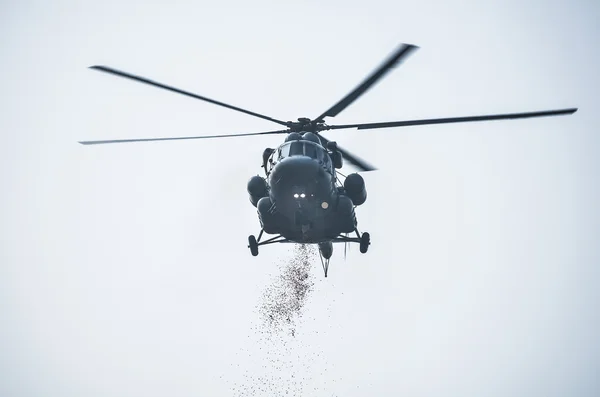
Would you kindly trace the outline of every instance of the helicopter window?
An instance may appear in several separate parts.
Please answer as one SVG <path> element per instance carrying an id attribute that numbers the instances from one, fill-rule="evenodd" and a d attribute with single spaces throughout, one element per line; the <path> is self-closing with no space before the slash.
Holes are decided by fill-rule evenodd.
<path id="1" fill-rule="evenodd" d="M 324 152 L 322 152 L 321 154 L 320 163 L 321 161 L 326 168 L 327 168 L 330 166 L 331 162 L 328 154 Z"/>
<path id="2" fill-rule="evenodd" d="M 320 146 L 312 142 L 302 141 L 292 141 L 283 144 L 278 148 L 278 152 L 276 157 L 279 161 L 286 157 L 295 156 L 305 156 L 310 157 L 316 160 L 328 170 L 331 166 L 331 161 L 326 151 Z"/>
<path id="3" fill-rule="evenodd" d="M 280 160 L 284 158 L 289 156 L 290 146 L 289 144 L 283 144 L 278 150 L 278 159 Z"/>
<path id="4" fill-rule="evenodd" d="M 320 151 L 321 156 L 320 154 L 319 162 L 328 173 L 334 174 L 334 168 L 332 162 L 328 153 L 323 150 L 324 151 Z"/>
<path id="5" fill-rule="evenodd" d="M 299 141 L 294 141 L 290 143 L 289 155 L 292 156 L 299 155 L 303 155 L 304 153 L 303 148 L 304 150 L 304 146 L 303 142 Z"/>
<path id="6" fill-rule="evenodd" d="M 318 155 L 317 147 L 316 146 L 312 144 L 307 142 L 306 144 L 305 142 L 304 153 L 305 155 L 314 159 L 318 159 L 319 156 Z"/>

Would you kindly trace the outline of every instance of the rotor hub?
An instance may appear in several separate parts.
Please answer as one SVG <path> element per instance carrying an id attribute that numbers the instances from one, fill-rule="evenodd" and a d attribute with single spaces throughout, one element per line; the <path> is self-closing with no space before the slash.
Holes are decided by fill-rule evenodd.
<path id="1" fill-rule="evenodd" d="M 297 118 L 298 122 L 288 121 L 287 124 L 291 132 L 310 132 L 317 133 L 324 130 L 328 129 L 323 120 L 322 119 L 318 120 L 312 120 L 305 117 Z"/>

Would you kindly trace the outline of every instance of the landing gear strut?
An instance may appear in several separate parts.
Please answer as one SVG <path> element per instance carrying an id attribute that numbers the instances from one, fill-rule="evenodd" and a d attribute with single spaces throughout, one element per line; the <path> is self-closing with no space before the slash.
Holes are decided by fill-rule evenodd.
<path id="1" fill-rule="evenodd" d="M 280 235 L 273 237 L 263 241 L 261 241 L 264 231 L 262 228 L 257 238 L 253 235 L 248 236 L 248 246 L 253 256 L 258 256 L 258 246 L 276 243 L 287 243 L 291 241 Z"/>
<path id="2" fill-rule="evenodd" d="M 318 243 L 319 249 L 319 253 L 325 277 L 329 276 L 328 275 L 329 262 L 333 252 L 333 247 L 332 243 L 343 243 L 353 242 L 359 244 L 361 253 L 366 253 L 371 243 L 370 240 L 370 234 L 366 232 L 361 233 L 355 228 L 356 237 L 351 237 L 340 235 L 327 242 Z M 253 234 L 248 237 L 248 246 L 253 256 L 258 256 L 258 247 L 262 245 L 277 243 L 294 243 L 295 241 L 290 240 L 280 235 L 261 241 L 265 229 L 262 229 L 257 239 Z"/>

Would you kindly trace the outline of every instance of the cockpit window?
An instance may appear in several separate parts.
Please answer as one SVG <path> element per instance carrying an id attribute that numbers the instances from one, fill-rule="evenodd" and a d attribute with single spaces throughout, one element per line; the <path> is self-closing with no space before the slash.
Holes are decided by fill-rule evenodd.
<path id="1" fill-rule="evenodd" d="M 315 145 L 311 145 L 311 144 L 307 142 L 304 146 L 304 153 L 305 155 L 314 159 L 318 159 L 318 154 L 321 154 L 322 156 L 322 153 L 318 153 L 317 148 Z"/>
<path id="2" fill-rule="evenodd" d="M 324 149 L 318 145 L 309 141 L 305 141 L 300 140 L 296 141 L 288 142 L 280 146 L 278 153 L 278 159 L 280 160 L 287 157 L 300 155 L 307 156 L 318 160 L 323 161 L 326 156 Z"/>
<path id="3" fill-rule="evenodd" d="M 333 172 L 331 160 L 330 160 L 329 156 L 323 147 L 313 142 L 304 140 L 295 140 L 293 141 L 288 141 L 279 147 L 277 155 L 277 161 L 280 161 L 285 158 L 292 156 L 306 156 L 317 160 L 325 168 L 331 172 Z"/>
<path id="4" fill-rule="evenodd" d="M 290 145 L 286 145 L 284 144 L 278 148 L 276 161 L 277 160 L 278 161 L 284 158 L 289 156 L 289 153 Z"/>
<path id="5" fill-rule="evenodd" d="M 292 141 L 291 143 L 290 141 L 290 146 L 289 155 L 291 156 L 300 155 L 304 155 L 304 143 L 301 141 Z"/>

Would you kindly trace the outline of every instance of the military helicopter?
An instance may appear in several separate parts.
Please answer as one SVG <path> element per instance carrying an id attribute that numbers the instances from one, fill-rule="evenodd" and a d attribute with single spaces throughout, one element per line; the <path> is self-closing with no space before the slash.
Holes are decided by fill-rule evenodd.
<path id="1" fill-rule="evenodd" d="M 262 167 L 266 176 L 253 175 L 248 181 L 247 190 L 251 204 L 256 208 L 261 228 L 258 238 L 253 235 L 248 236 L 248 246 L 253 256 L 258 256 L 258 246 L 277 243 L 317 244 L 325 276 L 327 277 L 329 261 L 333 253 L 333 243 L 359 243 L 361 253 L 366 253 L 371 243 L 369 232 L 359 232 L 355 209 L 365 203 L 367 195 L 364 179 L 357 171 L 345 176 L 338 171 L 345 161 L 362 171 L 373 171 L 375 167 L 324 137 L 321 131 L 356 128 L 360 130 L 410 126 L 553 116 L 574 114 L 577 108 L 519 113 L 383 122 L 337 125 L 327 125 L 325 117 L 335 117 L 374 85 L 393 68 L 419 48 L 415 45 L 401 44 L 390 56 L 353 90 L 331 107 L 314 119 L 302 117 L 294 121 L 284 121 L 234 106 L 105 66 L 91 66 L 90 68 L 155 86 L 282 125 L 285 129 L 270 131 L 224 135 L 85 141 L 78 142 L 85 145 L 116 143 L 179 140 L 285 134 L 284 142 L 275 149 L 266 147 L 262 156 Z M 264 233 L 275 236 L 262 240 Z M 352 232 L 356 237 L 349 237 Z"/>

